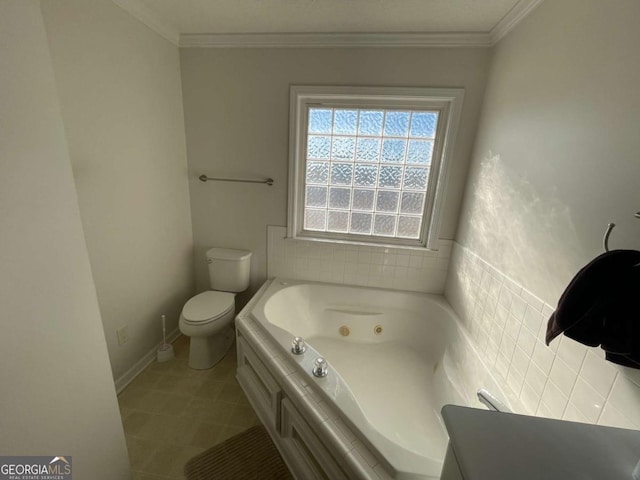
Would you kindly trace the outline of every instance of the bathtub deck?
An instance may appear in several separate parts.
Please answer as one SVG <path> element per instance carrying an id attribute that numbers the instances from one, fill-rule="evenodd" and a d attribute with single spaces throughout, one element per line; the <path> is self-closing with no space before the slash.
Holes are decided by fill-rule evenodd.
<path id="1" fill-rule="evenodd" d="M 371 344 L 350 342 L 330 337 L 315 336 L 307 338 L 308 343 L 329 360 L 329 368 L 337 371 L 351 388 L 368 420 L 380 433 L 405 449 L 422 456 L 441 460 L 445 454 L 448 438 L 441 421 L 433 395 L 432 378 L 434 367 L 415 351 L 400 343 L 388 342 Z"/>

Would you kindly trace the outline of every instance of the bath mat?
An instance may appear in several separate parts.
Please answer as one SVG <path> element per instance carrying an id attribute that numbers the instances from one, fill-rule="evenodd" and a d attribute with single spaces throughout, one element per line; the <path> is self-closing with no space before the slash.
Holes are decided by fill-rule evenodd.
<path id="1" fill-rule="evenodd" d="M 194 457 L 187 462 L 184 469 L 186 480 L 287 480 L 293 478 L 263 425 L 259 425 L 251 428 L 229 439 Z"/>

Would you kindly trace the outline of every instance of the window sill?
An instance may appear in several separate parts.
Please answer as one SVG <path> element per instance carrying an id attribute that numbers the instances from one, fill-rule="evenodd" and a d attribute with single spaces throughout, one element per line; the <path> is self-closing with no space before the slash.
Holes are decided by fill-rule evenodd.
<path id="1" fill-rule="evenodd" d="M 438 249 L 430 249 L 423 246 L 417 246 L 364 242 L 336 239 L 329 239 L 309 237 L 292 237 L 288 236 L 283 239 L 287 242 L 298 243 L 306 243 L 322 245 L 341 245 L 346 248 L 351 247 L 358 248 L 367 247 L 373 250 L 383 250 L 384 253 L 403 252 L 411 253 L 412 252 L 436 256 L 438 252 Z"/>

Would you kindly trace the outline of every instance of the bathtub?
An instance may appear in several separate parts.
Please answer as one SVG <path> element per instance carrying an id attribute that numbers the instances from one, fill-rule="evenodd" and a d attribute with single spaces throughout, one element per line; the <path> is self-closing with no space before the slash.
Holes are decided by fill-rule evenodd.
<path id="1" fill-rule="evenodd" d="M 398 291 L 277 279 L 266 283 L 251 303 L 249 315 L 282 348 L 281 352 L 295 361 L 308 382 L 313 383 L 366 440 L 388 463 L 395 478 L 439 478 L 448 442 L 440 411 L 445 404 L 484 407 L 477 401 L 476 390 L 486 388 L 508 405 L 508 400 L 479 357 L 454 312 L 442 296 Z M 319 355 L 328 361 L 329 372 L 326 377 L 316 378 L 311 373 L 313 362 Z M 290 353 L 293 337 L 302 337 L 308 346 L 305 354 L 298 356 Z"/>

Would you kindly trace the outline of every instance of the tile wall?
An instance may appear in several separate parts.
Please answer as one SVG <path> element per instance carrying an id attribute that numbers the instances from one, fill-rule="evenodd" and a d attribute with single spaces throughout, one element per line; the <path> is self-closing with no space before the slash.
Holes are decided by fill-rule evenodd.
<path id="1" fill-rule="evenodd" d="M 438 251 L 424 251 L 395 248 L 375 247 L 286 239 L 286 227 L 269 226 L 267 230 L 268 238 L 268 278 L 277 277 L 344 284 L 443 294 L 452 244 L 452 240 L 440 240 Z"/>
<path id="2" fill-rule="evenodd" d="M 566 420 L 636 429 L 640 429 L 640 371 L 619 366 L 604 360 L 604 352 L 599 348 L 590 348 L 561 335 L 547 347 L 544 342 L 547 320 L 554 309 L 466 248 L 454 242 L 452 250 L 445 295 L 470 332 L 476 347 L 500 384 L 510 397 L 520 403 L 523 413 Z"/>

